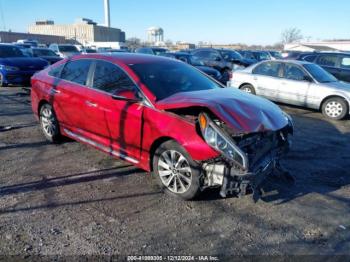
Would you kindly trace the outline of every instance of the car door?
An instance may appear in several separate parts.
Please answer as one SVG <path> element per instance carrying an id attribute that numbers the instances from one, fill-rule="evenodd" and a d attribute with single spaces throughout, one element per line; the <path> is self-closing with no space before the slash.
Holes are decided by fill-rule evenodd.
<path id="1" fill-rule="evenodd" d="M 290 63 L 285 63 L 283 69 L 283 77 L 281 80 L 280 85 L 278 90 L 279 96 L 279 101 L 286 103 L 303 106 L 308 106 L 308 95 L 311 89 L 312 79 L 302 67 L 296 64 Z"/>
<path id="2" fill-rule="evenodd" d="M 88 89 L 85 96 L 84 123 L 83 127 L 86 132 L 86 136 L 91 140 L 95 142 L 97 147 L 114 155 L 136 163 L 140 155 L 142 130 L 142 121 L 143 103 L 131 100 L 137 97 L 142 97 L 138 88 L 128 75 L 118 66 L 110 62 L 99 60 L 95 60 L 93 67 L 93 73 L 91 77 L 90 89 Z"/>
<path id="3" fill-rule="evenodd" d="M 341 69 L 339 68 L 340 60 L 340 56 L 337 54 L 320 54 L 316 61 L 316 63 L 322 67 L 337 78 L 340 79 L 341 75 Z"/>
<path id="4" fill-rule="evenodd" d="M 74 129 L 81 128 L 82 124 L 82 119 L 84 116 L 83 111 L 85 98 L 84 95 L 85 94 L 88 76 L 91 68 L 91 60 L 87 59 L 82 59 L 69 61 L 61 68 L 56 68 L 57 75 L 54 75 L 53 81 L 51 85 L 52 87 L 50 91 L 51 95 L 50 102 L 53 106 L 62 127 L 66 127 L 70 129 Z"/>
<path id="5" fill-rule="evenodd" d="M 279 101 L 278 89 L 281 80 L 280 76 L 282 68 L 282 64 L 279 62 L 268 61 L 270 62 L 264 62 L 258 65 L 254 68 L 252 72 L 253 76 L 253 80 L 255 83 L 256 94 L 263 96 L 275 101 Z"/>
<path id="6" fill-rule="evenodd" d="M 338 79 L 346 82 L 350 82 L 350 56 L 341 56 L 340 61 L 340 68 L 341 70 L 339 74 L 339 78 Z"/>

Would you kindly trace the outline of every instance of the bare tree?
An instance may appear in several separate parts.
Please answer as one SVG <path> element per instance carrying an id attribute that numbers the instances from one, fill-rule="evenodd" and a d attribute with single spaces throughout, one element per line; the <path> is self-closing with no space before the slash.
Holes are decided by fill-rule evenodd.
<path id="1" fill-rule="evenodd" d="M 281 39 L 283 44 L 286 44 L 298 41 L 302 39 L 303 37 L 301 33 L 301 30 L 297 28 L 291 28 L 287 29 L 282 32 Z"/>
<path id="2" fill-rule="evenodd" d="M 134 49 L 138 48 L 142 46 L 141 40 L 139 38 L 133 37 L 128 39 L 127 38 L 126 43 L 127 47 L 131 50 L 136 50 Z"/>

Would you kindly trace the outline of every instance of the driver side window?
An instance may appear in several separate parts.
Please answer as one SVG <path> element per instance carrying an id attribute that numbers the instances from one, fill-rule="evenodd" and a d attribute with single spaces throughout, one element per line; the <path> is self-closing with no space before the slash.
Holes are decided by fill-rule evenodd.
<path id="1" fill-rule="evenodd" d="M 285 64 L 285 67 L 284 78 L 291 80 L 302 81 L 306 79 L 307 77 L 303 70 L 301 70 L 298 66 L 290 64 Z"/>
<path id="2" fill-rule="evenodd" d="M 137 89 L 135 85 L 126 73 L 121 69 L 115 65 L 111 63 L 103 61 L 97 61 L 95 70 L 93 78 L 93 83 L 92 88 L 99 90 L 115 95 L 122 95 L 123 92 L 132 92 L 136 97 L 137 93 Z"/>

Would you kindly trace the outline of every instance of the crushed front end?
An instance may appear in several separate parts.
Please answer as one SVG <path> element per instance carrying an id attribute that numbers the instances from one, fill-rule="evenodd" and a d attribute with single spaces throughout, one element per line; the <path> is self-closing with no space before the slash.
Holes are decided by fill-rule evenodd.
<path id="1" fill-rule="evenodd" d="M 203 179 L 203 188 L 214 187 L 221 187 L 220 195 L 224 197 L 231 195 L 243 196 L 249 192 L 253 192 L 255 200 L 260 196 L 260 187 L 263 181 L 269 176 L 275 173 L 285 173 L 280 163 L 281 158 L 289 151 L 290 145 L 290 137 L 293 133 L 293 126 L 292 119 L 287 115 L 285 115 L 288 124 L 279 130 L 258 132 L 247 134 L 234 134 L 226 124 L 219 120 L 209 116 L 205 113 L 201 113 L 198 119 L 199 125 L 204 139 L 209 145 L 221 153 L 220 157 L 206 161 L 203 165 L 204 174 Z"/>

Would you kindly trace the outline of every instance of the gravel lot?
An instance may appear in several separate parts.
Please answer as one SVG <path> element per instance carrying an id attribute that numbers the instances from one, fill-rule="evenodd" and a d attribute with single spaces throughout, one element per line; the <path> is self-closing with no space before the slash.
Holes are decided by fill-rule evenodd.
<path id="1" fill-rule="evenodd" d="M 251 195 L 240 198 L 221 199 L 216 191 L 209 192 L 199 200 L 191 202 L 183 202 L 164 195 L 154 186 L 150 175 L 122 161 L 116 160 L 92 148 L 69 140 L 59 145 L 51 145 L 46 142 L 31 111 L 29 97 L 19 88 L 1 88 L 0 93 L 0 126 L 12 126 L 12 130 L 0 131 L 0 255 L 18 255 L 26 259 L 37 255 L 64 256 L 77 255 L 217 255 L 244 255 L 323 254 L 327 255 L 340 254 L 350 255 L 350 120 L 334 122 L 324 119 L 320 113 L 297 108 L 281 106 L 294 117 L 296 128 L 292 150 L 284 164 L 296 178 L 296 185 L 272 179 L 265 184 L 263 197 L 258 203 L 254 203 Z"/>

